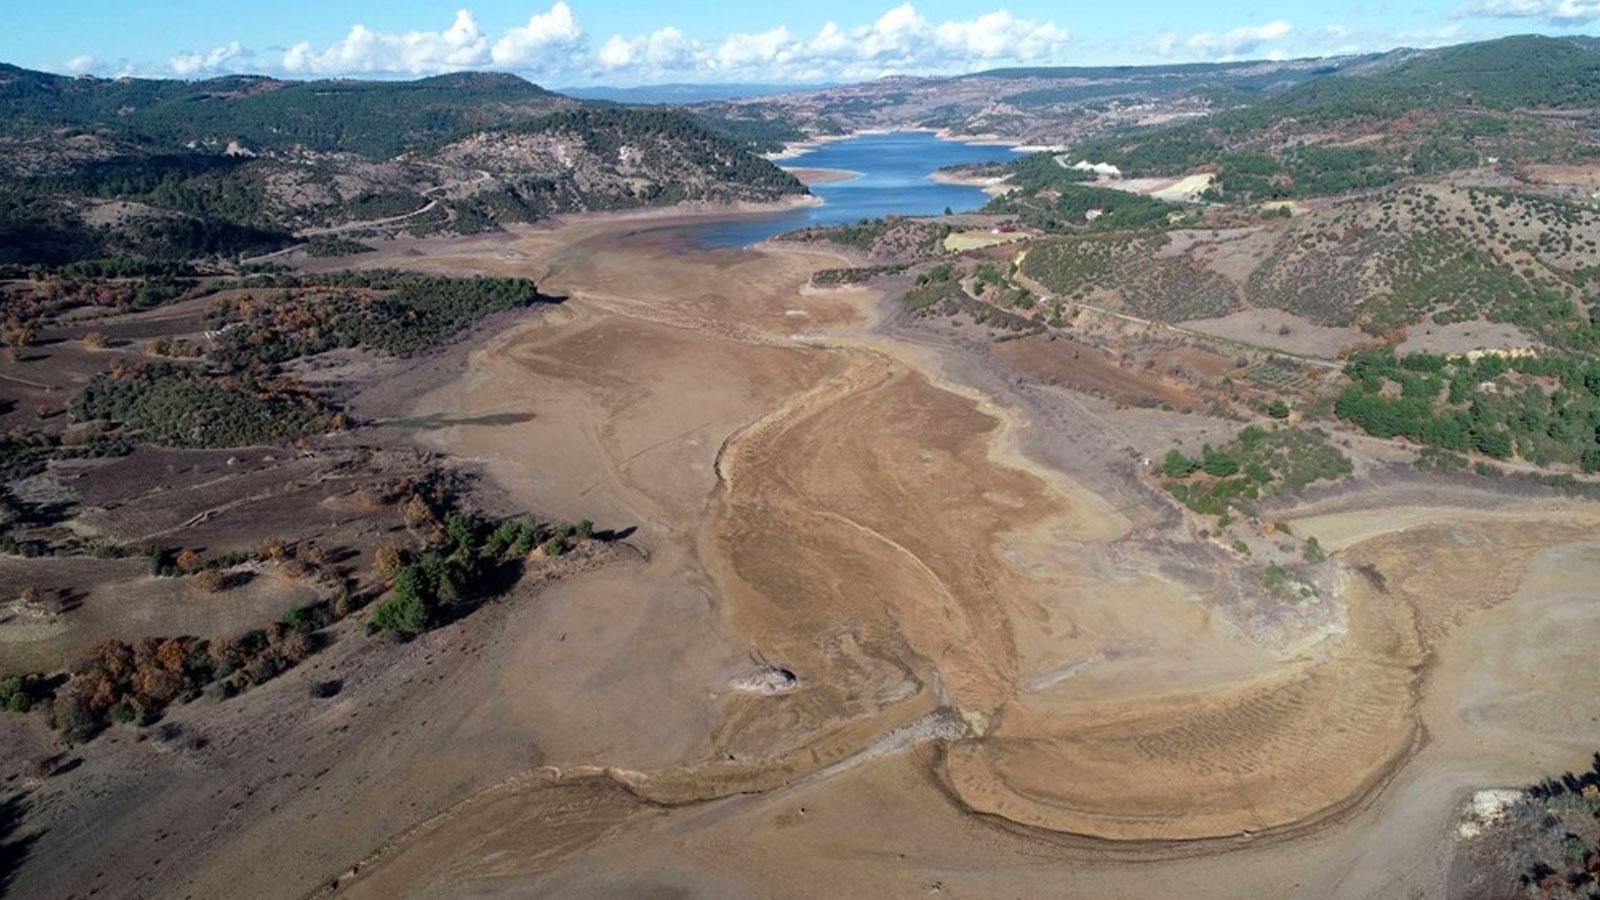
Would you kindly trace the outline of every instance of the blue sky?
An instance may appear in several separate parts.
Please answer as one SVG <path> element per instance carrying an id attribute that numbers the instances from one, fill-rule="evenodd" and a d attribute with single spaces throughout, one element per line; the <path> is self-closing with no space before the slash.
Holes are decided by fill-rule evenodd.
<path id="1" fill-rule="evenodd" d="M 890 74 L 939 74 L 1018 64 L 1148 63 L 1321 55 L 1451 43 L 1522 32 L 1600 33 L 1600 0 L 1375 0 L 1371 2 L 1272 4 L 1246 0 L 1068 3 L 1033 0 L 926 0 L 912 3 L 812 0 L 801 3 L 616 2 L 612 0 L 399 0 L 284 0 L 229 4 L 188 0 L 10 0 L 7 29 L 0 33 L 0 61 L 57 72 L 198 78 L 237 71 L 297 77 L 402 77 L 465 69 L 502 69 L 554 86 L 680 82 L 807 82 L 868 79 Z"/>

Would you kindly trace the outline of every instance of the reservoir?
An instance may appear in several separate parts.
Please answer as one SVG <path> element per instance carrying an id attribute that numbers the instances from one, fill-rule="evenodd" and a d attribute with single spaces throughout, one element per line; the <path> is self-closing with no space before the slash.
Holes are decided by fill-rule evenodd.
<path id="1" fill-rule="evenodd" d="M 858 177 L 839 182 L 811 185 L 811 191 L 825 201 L 821 205 L 766 215 L 737 216 L 690 227 L 689 236 L 700 247 L 746 246 L 788 231 L 814 225 L 836 225 L 889 215 L 936 215 L 949 208 L 958 213 L 978 210 L 989 198 L 979 187 L 935 183 L 927 177 L 944 166 L 988 162 L 1008 162 L 1018 157 L 1008 146 L 970 144 L 947 140 L 926 132 L 894 132 L 862 135 L 826 144 L 780 162 L 786 168 L 840 169 L 860 173 Z"/>

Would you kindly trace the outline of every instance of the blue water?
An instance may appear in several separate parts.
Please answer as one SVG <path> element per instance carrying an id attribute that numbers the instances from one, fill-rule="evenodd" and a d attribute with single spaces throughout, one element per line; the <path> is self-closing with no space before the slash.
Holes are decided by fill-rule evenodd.
<path id="1" fill-rule="evenodd" d="M 690 238 L 700 247 L 746 246 L 803 226 L 843 224 L 890 214 L 925 215 L 940 214 L 947 206 L 956 212 L 970 212 L 983 206 L 989 197 L 978 187 L 939 184 L 928 179 L 931 173 L 948 165 L 1015 160 L 1016 154 L 1008 147 L 965 144 L 941 139 L 927 132 L 897 132 L 862 136 L 830 143 L 781 162 L 785 167 L 845 169 L 861 173 L 861 177 L 842 182 L 813 185 L 810 190 L 825 201 L 822 205 L 768 215 L 741 216 L 687 228 Z"/>

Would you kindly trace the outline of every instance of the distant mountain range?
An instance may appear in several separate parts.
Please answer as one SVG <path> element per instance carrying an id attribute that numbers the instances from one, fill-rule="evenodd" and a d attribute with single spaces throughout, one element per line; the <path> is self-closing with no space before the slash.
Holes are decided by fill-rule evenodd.
<path id="1" fill-rule="evenodd" d="M 627 87 L 597 86 L 562 88 L 558 92 L 577 99 L 606 101 L 629 104 L 660 104 L 683 105 L 715 101 L 743 99 L 825 89 L 839 85 L 832 84 L 764 84 L 713 83 L 678 83 Z"/>
<path id="2" fill-rule="evenodd" d="M 1000 137 L 1027 144 L 1067 147 L 1135 171 L 1164 174 L 1214 162 L 1220 149 L 1254 146 L 1294 133 L 1323 144 L 1343 129 L 1381 128 L 1404 132 L 1413 143 L 1425 140 L 1428 124 L 1486 114 L 1538 144 L 1550 136 L 1518 110 L 1600 108 L 1600 38 L 1526 36 L 1449 47 L 1314 59 L 1141 66 L 1006 68 L 942 78 L 889 78 L 857 85 L 700 104 L 694 110 L 719 128 L 769 149 L 803 134 L 838 134 L 874 128 L 933 128 L 959 135 Z M 1458 146 L 1463 140 L 1454 125 L 1435 136 Z M 1525 151 L 1512 140 L 1501 147 L 1514 153 Z"/>

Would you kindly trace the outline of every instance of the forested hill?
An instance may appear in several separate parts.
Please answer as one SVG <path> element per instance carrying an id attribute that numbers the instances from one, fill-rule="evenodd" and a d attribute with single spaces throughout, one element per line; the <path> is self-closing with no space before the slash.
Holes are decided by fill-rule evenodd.
<path id="1" fill-rule="evenodd" d="M 502 73 L 459 73 L 407 81 L 285 81 L 256 76 L 235 76 L 199 81 L 73 78 L 0 65 L 0 262 L 57 264 L 106 255 L 184 259 L 199 256 L 252 254 L 293 244 L 295 236 L 326 235 L 328 248 L 350 251 L 363 239 L 405 234 L 474 233 L 564 212 L 703 202 L 767 202 L 806 191 L 800 183 L 740 142 L 707 129 L 700 120 L 681 111 L 583 103 Z"/>
<path id="2" fill-rule="evenodd" d="M 1300 85 L 1263 107 L 1270 111 L 1307 113 L 1336 119 L 1362 115 L 1389 116 L 1429 106 L 1472 107 L 1495 109 L 1586 107 L 1600 104 L 1600 44 L 1591 39 L 1524 35 L 1427 51 L 1402 51 L 1389 55 L 1397 61 L 1358 68 L 1345 77 L 1320 79 Z"/>
<path id="3" fill-rule="evenodd" d="M 476 130 L 504 125 L 576 105 L 575 101 L 506 73 L 456 73 L 408 81 L 284 81 L 258 76 L 233 76 L 193 82 L 179 80 L 70 78 L 0 64 L 0 135 L 22 138 L 37 134 L 40 129 L 76 128 L 158 143 L 236 142 L 258 153 L 300 148 L 321 152 L 341 151 L 381 157 Z"/>
<path id="4" fill-rule="evenodd" d="M 1386 182 L 1401 174 L 1476 164 L 1490 158 L 1521 160 L 1564 159 L 1583 152 L 1583 136 L 1563 132 L 1546 119 L 1527 114 L 1539 110 L 1591 110 L 1600 104 L 1600 44 L 1591 39 L 1526 35 L 1432 50 L 1399 50 L 1199 119 L 1171 125 L 1127 130 L 1073 146 L 1073 154 L 1113 163 L 1133 174 L 1173 174 L 1220 163 L 1226 182 L 1229 153 L 1251 152 L 1271 156 L 1275 161 L 1251 160 L 1249 177 L 1306 166 L 1298 146 L 1366 140 L 1360 152 L 1342 153 L 1335 163 L 1350 188 Z"/>

